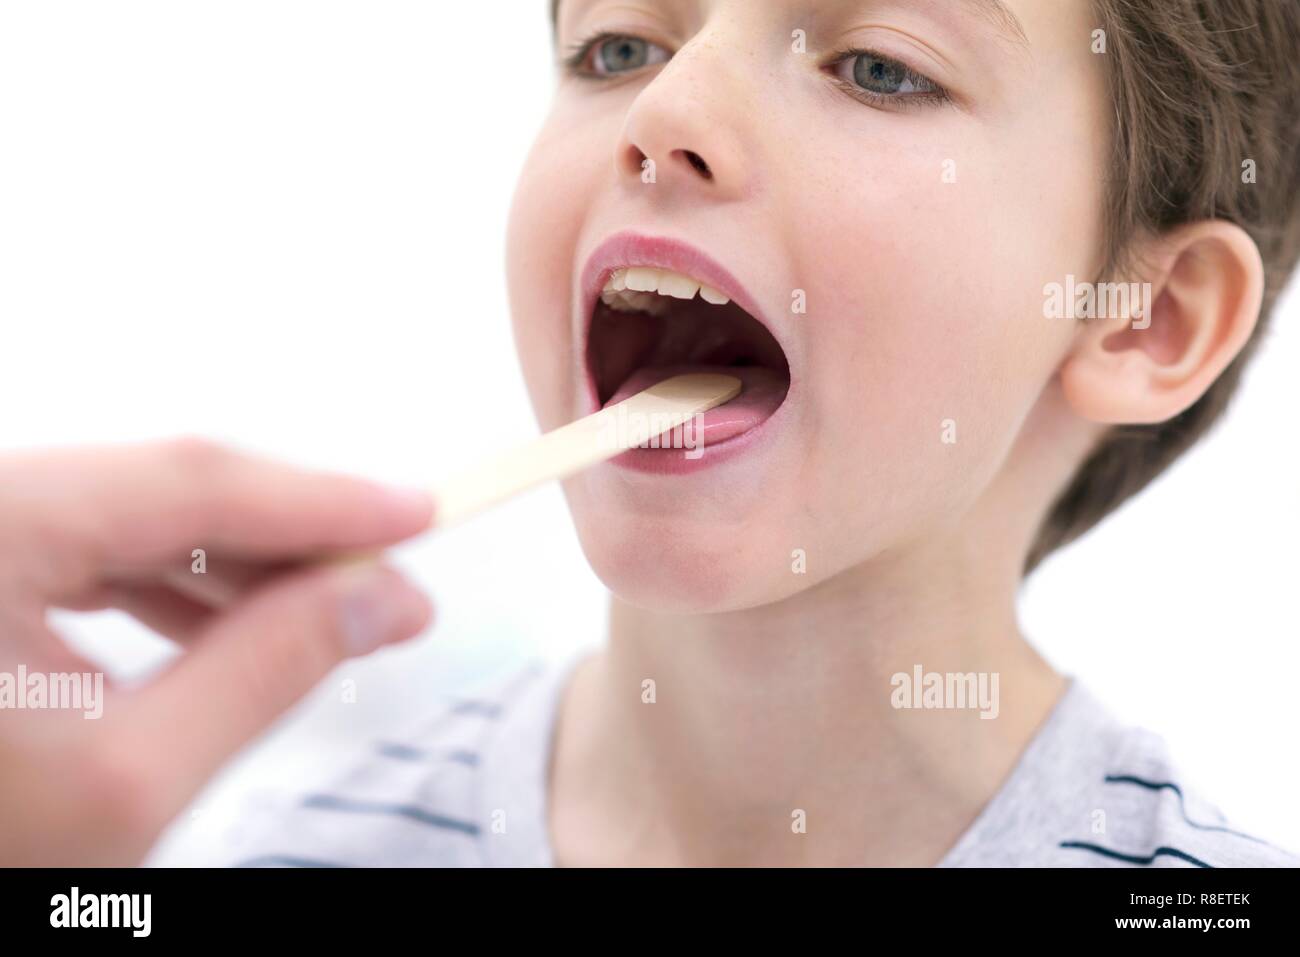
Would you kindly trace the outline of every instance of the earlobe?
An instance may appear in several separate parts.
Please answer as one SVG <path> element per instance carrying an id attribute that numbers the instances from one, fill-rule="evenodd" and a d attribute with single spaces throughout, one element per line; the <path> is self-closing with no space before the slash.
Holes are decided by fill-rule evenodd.
<path id="1" fill-rule="evenodd" d="M 1241 227 L 1219 220 L 1185 225 L 1150 241 L 1134 260 L 1143 263 L 1140 287 L 1149 291 L 1147 315 L 1135 315 L 1135 311 L 1080 321 L 1079 335 L 1061 367 L 1060 377 L 1065 397 L 1079 416 L 1103 424 L 1150 424 L 1169 420 L 1196 402 L 1247 344 L 1258 320 L 1263 297 L 1263 263 L 1256 244 Z"/>

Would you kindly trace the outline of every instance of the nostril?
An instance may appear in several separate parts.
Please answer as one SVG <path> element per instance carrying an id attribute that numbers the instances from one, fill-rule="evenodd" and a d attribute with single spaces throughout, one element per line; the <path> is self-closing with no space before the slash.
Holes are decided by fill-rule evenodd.
<path id="1" fill-rule="evenodd" d="M 683 151 L 683 154 L 692 167 L 706 180 L 711 180 L 713 175 L 706 161 L 698 154 L 692 151 Z"/>
<path id="2" fill-rule="evenodd" d="M 627 171 L 634 174 L 639 174 L 643 171 L 648 160 L 647 156 L 641 149 L 634 145 L 630 145 L 628 149 L 624 151 L 624 161 Z"/>
<path id="3" fill-rule="evenodd" d="M 643 150 L 634 144 L 627 144 L 622 151 L 620 163 L 626 173 L 642 176 L 644 181 L 654 182 L 654 160 Z M 714 175 L 707 161 L 698 153 L 688 150 L 679 149 L 671 152 L 667 158 L 673 161 L 685 161 L 703 180 L 710 181 L 714 180 Z"/>

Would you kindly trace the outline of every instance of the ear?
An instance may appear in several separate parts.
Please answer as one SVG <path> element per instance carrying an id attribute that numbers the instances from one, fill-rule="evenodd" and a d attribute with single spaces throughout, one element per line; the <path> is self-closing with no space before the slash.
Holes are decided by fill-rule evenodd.
<path id="1" fill-rule="evenodd" d="M 1215 220 L 1185 225 L 1144 243 L 1133 260 L 1141 264 L 1139 282 L 1149 283 L 1148 315 L 1107 316 L 1104 309 L 1095 310 L 1102 318 L 1083 319 L 1078 336 L 1059 371 L 1065 397 L 1076 413 L 1088 420 L 1108 424 L 1144 424 L 1162 422 L 1183 412 L 1202 396 L 1248 342 L 1261 310 L 1265 274 L 1258 247 L 1245 231 L 1231 223 Z"/>

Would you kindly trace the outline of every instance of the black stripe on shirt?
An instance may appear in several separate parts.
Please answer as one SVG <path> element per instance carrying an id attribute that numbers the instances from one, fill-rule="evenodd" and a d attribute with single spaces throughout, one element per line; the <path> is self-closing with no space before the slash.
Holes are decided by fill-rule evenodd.
<path id="1" fill-rule="evenodd" d="M 459 832 L 471 837 L 478 837 L 480 829 L 477 824 L 434 813 L 413 805 L 353 800 L 329 794 L 316 794 L 305 797 L 301 806 L 315 809 L 350 813 L 400 816 L 417 823 L 438 829 Z"/>
<path id="2" fill-rule="evenodd" d="M 382 742 L 376 745 L 377 752 L 383 756 L 398 760 L 417 762 L 428 760 L 440 760 L 464 765 L 468 767 L 478 767 L 479 755 L 472 751 L 455 749 L 435 752 L 400 743 L 390 742 Z"/>
<path id="3" fill-rule="evenodd" d="M 1093 844 L 1074 841 L 1065 841 L 1060 843 L 1059 847 L 1085 850 L 1110 858 L 1140 865 L 1149 865 L 1161 856 L 1169 856 L 1186 861 L 1197 867 L 1213 869 L 1213 866 L 1178 849 L 1165 846 L 1158 847 L 1150 854 L 1145 856 L 1126 854 Z"/>
<path id="4" fill-rule="evenodd" d="M 460 715 L 471 714 L 478 715 L 490 720 L 494 720 L 500 716 L 502 709 L 500 704 L 490 701 L 466 699 L 457 702 L 451 709 L 451 713 Z"/>
<path id="5" fill-rule="evenodd" d="M 1125 783 L 1132 784 L 1155 791 L 1166 789 L 1173 791 L 1178 797 L 1180 812 L 1184 820 L 1189 826 L 1201 830 L 1221 832 L 1234 835 L 1254 842 L 1271 846 L 1260 839 L 1224 826 L 1199 823 L 1190 819 L 1186 810 L 1184 793 L 1176 783 L 1170 782 L 1153 782 L 1131 775 L 1105 775 L 1105 783 Z"/>
<path id="6" fill-rule="evenodd" d="M 264 855 L 248 859 L 235 865 L 239 868 L 266 868 L 275 867 L 298 868 L 342 868 L 348 865 L 304 858 L 282 855 Z"/>

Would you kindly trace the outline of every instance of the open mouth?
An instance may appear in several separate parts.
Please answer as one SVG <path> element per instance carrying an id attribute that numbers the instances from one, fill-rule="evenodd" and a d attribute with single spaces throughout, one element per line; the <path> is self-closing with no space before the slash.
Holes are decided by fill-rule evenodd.
<path id="1" fill-rule="evenodd" d="M 637 266 L 614 269 L 608 276 L 593 312 L 586 357 L 600 407 L 606 407 L 676 374 L 723 371 L 742 380 L 742 391 L 736 399 L 704 415 L 704 440 L 714 445 L 752 430 L 767 420 L 783 403 L 790 387 L 790 369 L 785 353 L 769 329 L 733 301 L 725 293 L 682 274 L 656 267 Z"/>

